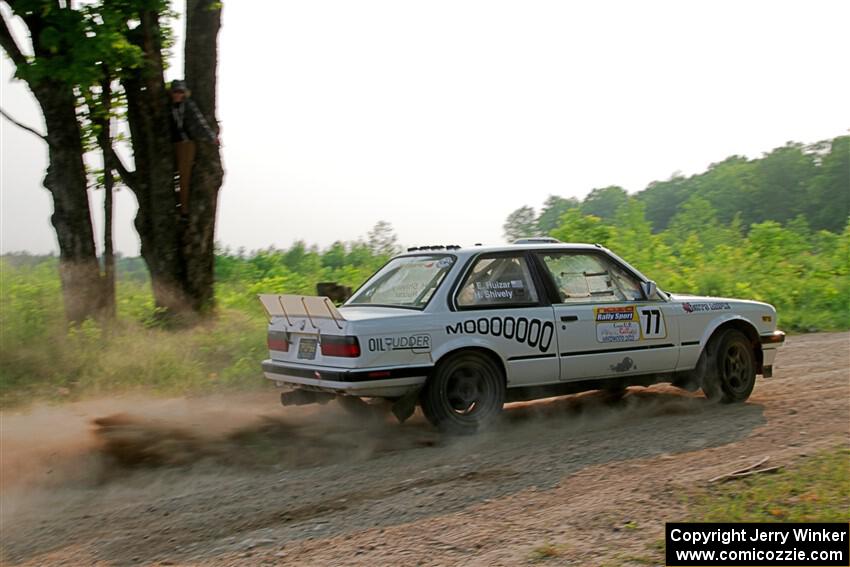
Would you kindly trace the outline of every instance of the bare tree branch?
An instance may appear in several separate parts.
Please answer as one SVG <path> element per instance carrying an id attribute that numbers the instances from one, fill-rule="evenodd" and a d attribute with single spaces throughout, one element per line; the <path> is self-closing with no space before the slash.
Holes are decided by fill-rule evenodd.
<path id="1" fill-rule="evenodd" d="M 49 145 L 52 145 L 49 139 L 44 135 L 39 132 L 33 128 L 21 123 L 15 119 L 0 107 L 0 114 L 9 121 L 21 128 L 33 134 L 38 137 L 44 141 Z"/>
<path id="2" fill-rule="evenodd" d="M 127 169 L 120 157 L 114 150 L 114 148 L 110 147 L 108 148 L 109 154 L 109 159 L 112 165 L 118 173 L 121 178 L 123 183 L 135 193 L 137 189 L 136 184 L 136 177 L 135 172 Z"/>
<path id="3" fill-rule="evenodd" d="M 28 64 L 26 56 L 24 55 L 14 38 L 7 24 L 5 17 L 0 12 L 0 44 L 17 67 L 22 67 Z"/>

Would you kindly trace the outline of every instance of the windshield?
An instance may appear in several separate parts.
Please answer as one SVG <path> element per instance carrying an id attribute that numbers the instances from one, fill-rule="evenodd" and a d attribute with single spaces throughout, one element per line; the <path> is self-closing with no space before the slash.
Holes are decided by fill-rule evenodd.
<path id="1" fill-rule="evenodd" d="M 426 305 L 454 263 L 455 257 L 448 255 L 423 255 L 394 258 L 369 279 L 345 305 L 375 305 L 421 309 Z"/>

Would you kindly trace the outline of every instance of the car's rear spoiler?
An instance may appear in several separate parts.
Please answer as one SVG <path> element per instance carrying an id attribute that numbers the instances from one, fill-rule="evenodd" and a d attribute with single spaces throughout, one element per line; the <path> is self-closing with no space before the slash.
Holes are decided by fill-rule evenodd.
<path id="1" fill-rule="evenodd" d="M 281 294 L 260 294 L 258 297 L 269 317 L 282 317 L 288 326 L 292 326 L 295 320 L 306 318 L 315 327 L 314 319 L 331 319 L 341 329 L 341 322 L 346 320 L 333 303 L 328 297 Z"/>

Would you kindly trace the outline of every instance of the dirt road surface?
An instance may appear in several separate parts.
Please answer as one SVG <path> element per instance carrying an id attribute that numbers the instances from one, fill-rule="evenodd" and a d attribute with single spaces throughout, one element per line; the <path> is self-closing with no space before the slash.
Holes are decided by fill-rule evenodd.
<path id="1" fill-rule="evenodd" d="M 614 404 L 595 393 L 509 406 L 501 423 L 483 434 L 459 439 L 441 437 L 418 416 L 403 425 L 355 420 L 333 405 L 288 409 L 278 406 L 276 392 L 181 400 L 123 399 L 41 407 L 2 416 L 2 503 L 0 521 L 3 565 L 418 565 L 512 565 L 532 562 L 537 549 L 549 544 L 559 551 L 546 564 L 593 565 L 637 565 L 661 561 L 664 521 L 685 519 L 687 513 L 681 495 L 705 485 L 708 479 L 770 456 L 770 464 L 788 464 L 801 457 L 850 443 L 850 332 L 793 336 L 780 352 L 773 379 L 760 379 L 748 404 L 724 406 L 670 387 L 632 388 L 624 399 Z"/>

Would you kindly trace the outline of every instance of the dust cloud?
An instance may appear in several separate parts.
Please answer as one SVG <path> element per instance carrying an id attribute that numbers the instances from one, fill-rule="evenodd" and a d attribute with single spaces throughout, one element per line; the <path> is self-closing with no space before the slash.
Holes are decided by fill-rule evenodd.
<path id="1" fill-rule="evenodd" d="M 0 492 L 34 486 L 54 486 L 60 484 L 99 485 L 132 471 L 147 471 L 171 467 L 204 466 L 297 468 L 370 459 L 374 454 L 424 447 L 478 443 L 520 426 L 530 434 L 536 430 L 556 427 L 562 432 L 610 426 L 616 422 L 653 416 L 700 412 L 707 400 L 671 387 L 657 386 L 649 390 L 631 388 L 623 399 L 612 399 L 599 392 L 543 400 L 508 404 L 500 422 L 491 429 L 470 438 L 444 438 L 418 414 L 402 426 L 377 410 L 368 418 L 351 416 L 336 404 L 281 408 L 275 392 L 166 399 L 132 397 L 71 403 L 58 406 L 39 405 L 18 413 L 5 412 L 2 416 L 0 475 Z"/>
<path id="2" fill-rule="evenodd" d="M 84 508 L 85 500 L 94 496 L 122 501 L 122 495 L 167 490 L 167 485 L 179 477 L 181 484 L 194 476 L 255 470 L 278 471 L 367 461 L 381 454 L 412 451 L 404 459 L 417 459 L 417 450 L 446 450 L 454 454 L 473 456 L 504 439 L 522 437 L 530 439 L 556 431 L 561 435 L 610 427 L 619 422 L 644 419 L 649 416 L 701 412 L 706 399 L 658 385 L 649 391 L 633 387 L 623 399 L 612 400 L 600 392 L 529 402 L 508 404 L 501 420 L 491 428 L 473 436 L 446 438 L 429 425 L 419 413 L 404 424 L 395 423 L 391 415 L 376 410 L 370 417 L 352 416 L 336 404 L 281 408 L 275 391 L 190 398 L 163 399 L 136 397 L 70 403 L 58 406 L 39 405 L 19 413 L 4 413 L 2 417 L 0 472 L 0 526 L 21 513 L 30 516 L 40 510 Z"/>
<path id="3" fill-rule="evenodd" d="M 123 470 L 147 470 L 166 467 L 208 464 L 219 466 L 271 466 L 293 468 L 369 458 L 372 454 L 432 444 L 436 434 L 420 419 L 406 427 L 390 429 L 390 416 L 373 415 L 369 420 L 351 416 L 334 404 L 281 408 L 275 391 L 258 394 L 239 394 L 192 398 L 157 399 L 141 397 L 79 402 L 60 406 L 40 405 L 18 413 L 4 413 L 2 419 L 0 473 L 0 488 L 54 484 L 66 482 L 96 484 L 105 482 Z"/>

